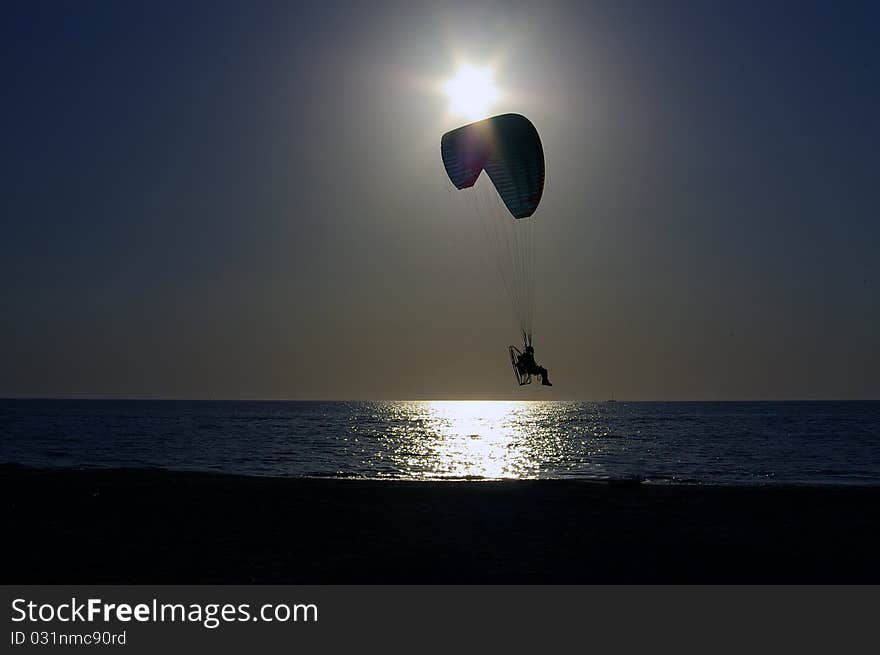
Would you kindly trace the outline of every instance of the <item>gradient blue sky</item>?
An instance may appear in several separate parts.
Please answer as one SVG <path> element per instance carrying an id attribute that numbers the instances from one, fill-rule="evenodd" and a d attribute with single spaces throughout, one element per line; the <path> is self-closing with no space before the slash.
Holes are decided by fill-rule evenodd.
<path id="1" fill-rule="evenodd" d="M 880 398 L 880 277 L 878 212 L 880 132 L 880 12 L 875 4 L 645 2 L 555 3 L 228 3 L 4 3 L 0 35 L 3 74 L 0 395 L 263 398 L 585 398 L 693 399 Z M 500 286 L 481 258 L 482 243 L 450 197 L 439 155 L 439 135 L 457 124 L 427 84 L 451 75 L 458 55 L 478 64 L 500 56 L 497 76 L 507 98 L 496 109 L 526 114 L 542 134 L 550 176 L 539 213 L 536 346 L 556 385 L 551 389 L 514 389 L 504 347 L 517 338 Z"/>

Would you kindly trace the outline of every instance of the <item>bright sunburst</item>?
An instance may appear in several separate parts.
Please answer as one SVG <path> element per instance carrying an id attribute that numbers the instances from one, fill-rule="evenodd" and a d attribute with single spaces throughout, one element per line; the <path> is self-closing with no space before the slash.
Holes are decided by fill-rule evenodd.
<path id="1" fill-rule="evenodd" d="M 495 83 L 493 70 L 489 67 L 481 68 L 466 64 L 461 64 L 453 77 L 444 84 L 443 89 L 450 101 L 450 112 L 454 114 L 471 120 L 475 120 L 486 117 L 500 97 L 500 92 Z"/>

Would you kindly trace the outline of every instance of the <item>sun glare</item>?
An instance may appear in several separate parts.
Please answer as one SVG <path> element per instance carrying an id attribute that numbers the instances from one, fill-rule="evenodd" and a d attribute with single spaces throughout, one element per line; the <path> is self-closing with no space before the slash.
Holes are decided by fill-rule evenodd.
<path id="1" fill-rule="evenodd" d="M 490 67 L 480 68 L 467 64 L 462 64 L 458 69 L 453 77 L 444 84 L 444 91 L 449 99 L 451 113 L 468 119 L 475 120 L 486 117 L 500 97 L 500 92 L 495 84 L 493 71 Z"/>

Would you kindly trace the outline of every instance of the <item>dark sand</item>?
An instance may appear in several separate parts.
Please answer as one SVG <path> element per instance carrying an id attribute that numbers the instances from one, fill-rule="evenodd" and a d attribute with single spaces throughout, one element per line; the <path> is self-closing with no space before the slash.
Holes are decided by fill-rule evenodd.
<path id="1" fill-rule="evenodd" d="M 606 484 L 575 481 L 419 482 L 254 478 L 223 475 L 136 470 L 48 471 L 0 465 L 4 553 L 2 575 L 3 583 L 867 583 L 880 583 L 880 487 L 713 487 Z"/>

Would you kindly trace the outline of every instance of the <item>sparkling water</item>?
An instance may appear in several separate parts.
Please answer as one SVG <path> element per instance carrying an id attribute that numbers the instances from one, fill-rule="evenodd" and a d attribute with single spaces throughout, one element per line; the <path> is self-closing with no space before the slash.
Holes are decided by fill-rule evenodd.
<path id="1" fill-rule="evenodd" d="M 642 480 L 657 483 L 743 484 L 880 484 L 880 402 L 511 402 L 497 401 L 303 402 L 40 400 L 0 400 L 0 462 L 43 467 L 154 467 L 178 470 L 218 471 L 250 475 L 430 479 L 565 478 Z"/>

